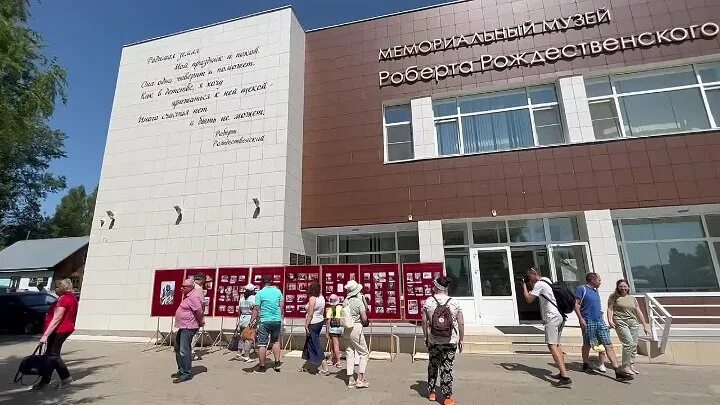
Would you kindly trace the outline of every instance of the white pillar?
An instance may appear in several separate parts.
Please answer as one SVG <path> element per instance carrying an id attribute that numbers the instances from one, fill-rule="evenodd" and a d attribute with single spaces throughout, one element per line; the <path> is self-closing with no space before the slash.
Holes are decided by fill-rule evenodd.
<path id="1" fill-rule="evenodd" d="M 425 97 L 411 100 L 412 125 L 414 156 L 417 159 L 437 157 L 436 132 L 434 121 L 434 113 L 432 107 L 432 99 L 429 97 Z"/>
<path id="2" fill-rule="evenodd" d="M 612 221 L 610 210 L 596 210 L 592 211 L 586 211 L 579 217 L 583 219 L 583 225 L 589 243 L 593 266 L 593 271 L 599 274 L 603 281 L 600 289 L 604 309 L 607 304 L 607 297 L 615 290 L 615 282 L 619 279 L 624 278 L 623 273 L 622 266 Z"/>
<path id="3" fill-rule="evenodd" d="M 418 229 L 420 253 L 420 262 L 444 262 L 445 260 L 441 220 L 433 220 L 431 221 L 418 221 Z"/>
<path id="4" fill-rule="evenodd" d="M 591 142 L 595 139 L 593 130 L 588 101 L 585 89 L 583 76 L 573 76 L 559 79 L 557 85 L 559 102 L 562 107 L 563 115 L 569 143 Z"/>

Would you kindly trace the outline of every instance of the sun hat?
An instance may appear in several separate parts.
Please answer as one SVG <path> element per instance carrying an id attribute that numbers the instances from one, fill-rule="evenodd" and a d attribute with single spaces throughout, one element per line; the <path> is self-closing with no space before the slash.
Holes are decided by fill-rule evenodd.
<path id="1" fill-rule="evenodd" d="M 253 291 L 257 288 L 256 287 L 254 284 L 250 283 L 248 283 L 244 288 L 245 291 Z"/>
<path id="2" fill-rule="evenodd" d="M 339 303 L 339 297 L 335 294 L 331 294 L 328 299 L 328 303 L 331 305 L 335 305 Z"/>
<path id="3" fill-rule="evenodd" d="M 355 296 L 361 293 L 363 286 L 358 283 L 354 280 L 349 280 L 345 285 L 344 287 L 348 298 Z"/>

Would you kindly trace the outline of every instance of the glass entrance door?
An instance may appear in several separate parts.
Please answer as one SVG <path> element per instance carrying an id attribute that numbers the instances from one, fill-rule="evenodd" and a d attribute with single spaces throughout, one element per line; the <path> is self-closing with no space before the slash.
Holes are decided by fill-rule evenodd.
<path id="1" fill-rule="evenodd" d="M 473 286 L 477 317 L 476 322 L 481 324 L 498 325 L 518 325 L 518 316 L 515 298 L 515 287 L 510 249 L 509 247 L 471 248 L 471 264 L 473 272 Z"/>
<path id="2" fill-rule="evenodd" d="M 574 290 L 579 285 L 585 284 L 585 275 L 592 271 L 591 257 L 589 253 L 589 245 L 585 242 L 576 242 L 578 243 L 555 244 L 548 245 L 548 249 L 550 258 L 550 264 L 553 280 L 564 282 L 569 287 Z"/>

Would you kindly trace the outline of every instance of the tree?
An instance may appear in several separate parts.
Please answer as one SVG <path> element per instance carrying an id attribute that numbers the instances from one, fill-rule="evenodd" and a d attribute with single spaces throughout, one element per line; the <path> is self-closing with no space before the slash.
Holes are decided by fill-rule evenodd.
<path id="1" fill-rule="evenodd" d="M 97 192 L 97 187 L 91 194 L 87 194 L 83 185 L 71 188 L 65 196 L 61 200 L 52 219 L 52 235 L 55 237 L 62 237 L 85 236 L 90 234 Z"/>
<path id="2" fill-rule="evenodd" d="M 30 6 L 28 0 L 1 0 L 0 5 L 0 245 L 18 237 L 19 230 L 37 228 L 44 219 L 41 214 L 41 203 L 48 193 L 65 189 L 65 178 L 49 173 L 49 165 L 52 160 L 65 157 L 64 146 L 65 135 L 60 131 L 49 127 L 48 121 L 55 109 L 56 102 L 66 102 L 66 74 L 55 59 L 50 59 L 42 54 L 43 42 L 41 35 L 27 26 Z"/>

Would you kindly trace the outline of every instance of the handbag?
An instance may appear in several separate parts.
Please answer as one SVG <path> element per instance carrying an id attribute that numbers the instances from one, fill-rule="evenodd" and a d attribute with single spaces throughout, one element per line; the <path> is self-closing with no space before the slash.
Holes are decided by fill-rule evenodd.
<path id="1" fill-rule="evenodd" d="M 47 366 L 47 359 L 46 355 L 42 353 L 43 343 L 40 343 L 35 349 L 32 354 L 22 359 L 14 378 L 14 383 L 18 383 L 25 385 L 22 379 L 26 376 L 38 376 L 35 382 L 37 382 L 40 378 Z"/>
<path id="2" fill-rule="evenodd" d="M 253 343 L 256 339 L 257 331 L 257 327 L 255 324 L 251 324 L 244 328 L 240 335 L 240 339 L 244 341 L 253 341 Z"/>
<path id="3" fill-rule="evenodd" d="M 230 351 L 236 351 L 239 349 L 240 337 L 238 332 L 239 326 L 239 322 L 236 326 L 235 330 L 231 339 L 229 343 L 228 342 L 227 350 Z"/>

